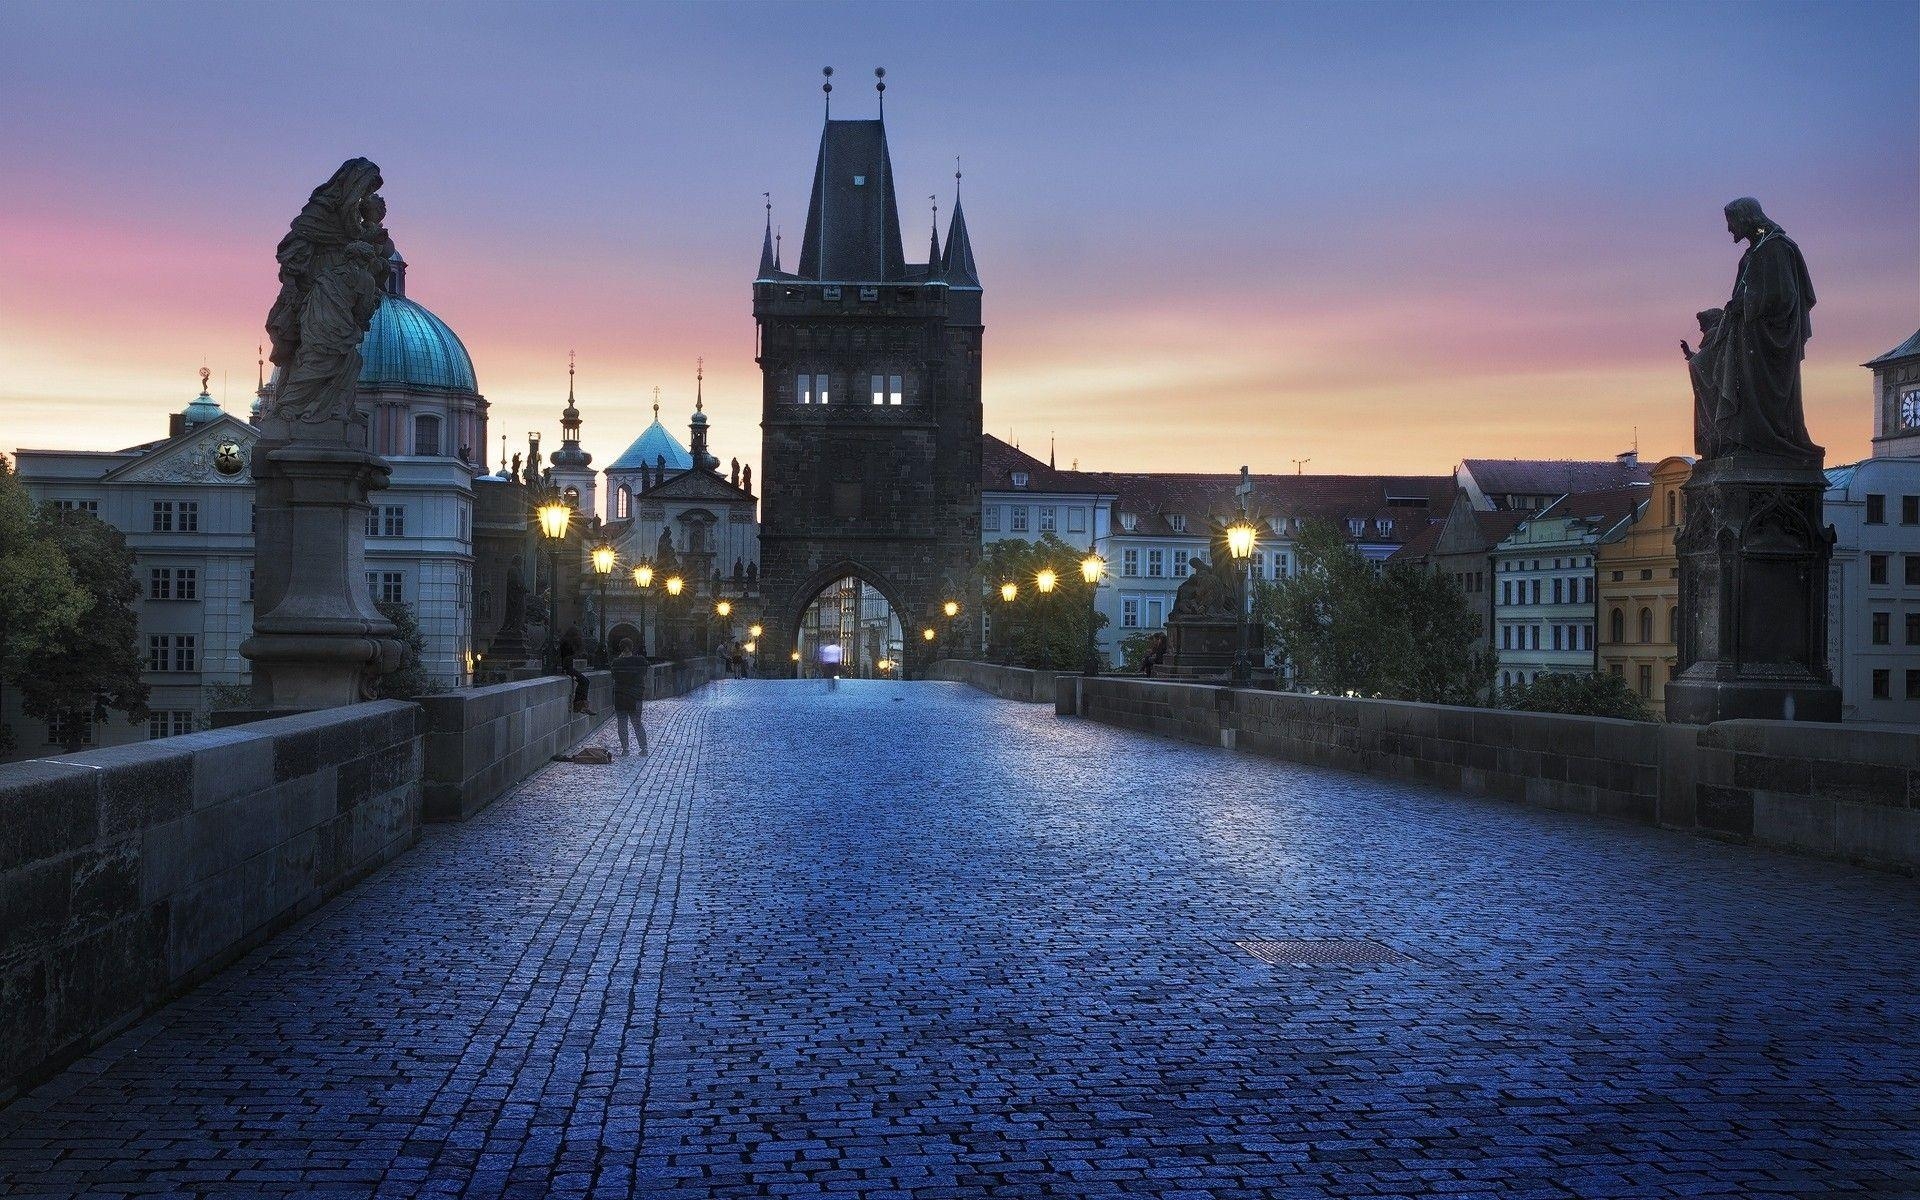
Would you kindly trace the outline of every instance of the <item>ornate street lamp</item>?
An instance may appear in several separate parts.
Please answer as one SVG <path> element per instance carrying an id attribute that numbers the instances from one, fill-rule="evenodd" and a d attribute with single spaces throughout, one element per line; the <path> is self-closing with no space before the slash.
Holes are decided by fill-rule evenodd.
<path id="1" fill-rule="evenodd" d="M 935 641 L 937 637 L 936 631 L 931 626 L 923 629 L 922 636 L 924 641 L 931 643 Z"/>
<path id="2" fill-rule="evenodd" d="M 762 636 L 764 631 L 762 624 L 750 624 L 749 631 L 749 637 L 756 640 Z"/>
<path id="3" fill-rule="evenodd" d="M 1018 586 L 1010 581 L 1003 583 L 999 589 L 1001 598 L 1007 607 L 1007 633 L 1003 641 L 1006 648 L 1005 665 L 1012 665 L 1013 648 L 1011 607 L 1018 595 Z"/>
<path id="4" fill-rule="evenodd" d="M 1246 613 L 1247 607 L 1247 565 L 1258 539 L 1258 530 L 1251 522 L 1243 519 L 1226 529 L 1229 552 L 1235 563 L 1237 583 L 1237 652 L 1230 681 L 1236 686 L 1248 686 L 1252 679 L 1252 669 L 1249 655 Z"/>
<path id="5" fill-rule="evenodd" d="M 651 564 L 643 562 L 633 567 L 631 574 L 634 584 L 640 592 L 641 610 L 640 625 L 642 645 L 638 649 L 640 654 L 647 655 L 648 611 L 654 572 Z M 657 647 L 657 637 L 653 644 Z"/>
<path id="6" fill-rule="evenodd" d="M 1041 624 L 1042 634 L 1040 640 L 1044 667 L 1049 670 L 1053 669 L 1052 652 L 1052 643 L 1050 638 L 1051 598 L 1058 581 L 1058 574 L 1050 567 L 1043 567 L 1036 575 L 1035 580 L 1037 589 L 1041 595 Z"/>
<path id="7" fill-rule="evenodd" d="M 1100 662 L 1097 644 L 1097 588 L 1106 569 L 1106 560 L 1092 550 L 1080 563 L 1080 569 L 1083 580 L 1088 586 L 1089 605 L 1088 619 L 1087 655 L 1082 674 L 1093 677 L 1099 674 Z"/>
<path id="8" fill-rule="evenodd" d="M 615 549 L 610 543 L 603 541 L 594 546 L 590 552 L 592 566 L 599 578 L 599 645 L 603 663 L 611 657 L 607 641 L 607 596 L 608 580 L 616 564 L 617 556 Z"/>
<path id="9" fill-rule="evenodd" d="M 942 611 L 947 620 L 947 655 L 952 656 L 955 651 L 957 642 L 955 621 L 960 611 L 961 605 L 955 600 L 949 599 L 942 604 Z"/>
<path id="10" fill-rule="evenodd" d="M 559 617 L 560 590 L 559 586 L 560 548 L 566 537 L 574 511 L 558 492 L 550 492 L 535 509 L 539 528 L 549 544 L 549 593 L 546 656 L 550 670 L 561 669 Z"/>
<path id="11" fill-rule="evenodd" d="M 665 584 L 669 596 L 677 597 L 682 593 L 684 586 L 684 581 L 679 575 L 668 577 Z"/>

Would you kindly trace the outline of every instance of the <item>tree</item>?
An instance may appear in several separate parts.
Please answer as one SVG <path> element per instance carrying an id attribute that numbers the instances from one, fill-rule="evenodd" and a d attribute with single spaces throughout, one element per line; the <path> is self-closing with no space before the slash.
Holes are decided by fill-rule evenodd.
<path id="1" fill-rule="evenodd" d="M 1477 705 L 1494 679 L 1498 658 L 1484 641 L 1481 620 L 1453 579 L 1419 565 L 1389 562 L 1381 576 L 1382 612 L 1391 614 L 1406 625 L 1406 654 L 1391 673 L 1390 692 L 1397 698 L 1421 702 L 1460 705 Z"/>
<path id="2" fill-rule="evenodd" d="M 1150 629 L 1140 629 L 1126 635 L 1121 639 L 1120 650 L 1122 667 L 1127 670 L 1137 672 L 1144 670 L 1144 661 L 1154 638 L 1162 630 Z"/>
<path id="3" fill-rule="evenodd" d="M 443 687 L 429 676 L 424 664 L 424 638 L 411 607 L 403 601 L 376 601 L 376 609 L 397 628 L 395 636 L 402 648 L 400 663 L 395 671 L 379 677 L 375 686 L 376 694 L 383 699 L 412 699 L 441 692 Z"/>
<path id="4" fill-rule="evenodd" d="M 1329 524 L 1315 521 L 1304 526 L 1295 545 L 1300 573 L 1257 591 L 1254 620 L 1264 623 L 1292 667 L 1296 682 L 1310 690 L 1437 703 L 1473 704 L 1492 680 L 1496 659 L 1481 642 L 1481 622 L 1452 580 L 1412 564 L 1390 564 L 1378 570 Z"/>
<path id="5" fill-rule="evenodd" d="M 23 657 L 12 681 L 21 693 L 23 712 L 50 722 L 63 718 L 73 734 L 65 748 L 78 750 L 80 719 L 103 720 L 108 710 L 123 712 L 131 723 L 148 719 L 148 694 L 138 642 L 138 626 L 132 603 L 139 593 L 133 572 L 133 557 L 122 534 L 89 513 L 44 506 L 33 524 L 40 538 L 58 554 L 86 600 L 81 617 L 61 635 L 32 649 Z"/>
<path id="6" fill-rule="evenodd" d="M 17 681 L 28 659 L 72 635 L 87 608 L 87 597 L 57 547 L 44 537 L 32 503 L 5 459 L 0 457 L 0 615 L 0 685 Z M 0 757 L 11 753 L 14 743 L 11 730 L 0 724 Z"/>
<path id="7" fill-rule="evenodd" d="M 1586 674 L 1557 673 L 1540 675 L 1534 682 L 1507 690 L 1503 697 L 1503 707 L 1516 710 L 1616 718 L 1651 722 L 1655 717 L 1645 701 L 1630 689 L 1623 678 L 1609 672 Z"/>
<path id="8" fill-rule="evenodd" d="M 1035 542 L 1009 538 L 988 544 L 977 567 L 979 590 L 992 624 L 992 642 L 998 653 L 1023 666 L 1041 669 L 1080 669 L 1087 657 L 1090 634 L 1108 623 L 1104 615 L 1093 612 L 1090 589 L 1079 568 L 1088 551 L 1068 544 L 1052 534 L 1044 534 Z M 1056 581 L 1052 594 L 1041 593 L 1036 582 L 1042 570 L 1053 570 Z M 1000 586 L 1010 581 L 1019 589 L 1011 605 L 1001 599 Z"/>

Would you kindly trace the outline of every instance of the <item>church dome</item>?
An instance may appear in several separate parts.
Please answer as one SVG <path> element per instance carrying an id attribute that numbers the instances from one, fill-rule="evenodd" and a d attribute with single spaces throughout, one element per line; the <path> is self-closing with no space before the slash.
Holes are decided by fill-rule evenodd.
<path id="1" fill-rule="evenodd" d="M 478 393 L 477 382 L 470 356 L 458 336 L 440 318 L 419 303 L 390 292 L 383 295 L 361 346 L 363 362 L 358 381 L 363 389 L 407 387 Z"/>
<path id="2" fill-rule="evenodd" d="M 612 471 L 638 470 L 642 467 L 653 468 L 662 457 L 669 470 L 682 471 L 692 469 L 691 453 L 667 431 L 656 416 L 655 420 L 607 470 Z"/>

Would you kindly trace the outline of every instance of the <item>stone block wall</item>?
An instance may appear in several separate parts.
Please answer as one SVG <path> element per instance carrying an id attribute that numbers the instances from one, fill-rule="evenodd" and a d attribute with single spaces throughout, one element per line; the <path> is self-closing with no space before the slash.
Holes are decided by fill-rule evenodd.
<path id="1" fill-rule="evenodd" d="M 1400 778 L 1567 811 L 1619 818 L 1920 875 L 1920 737 L 1905 728 L 1764 721 L 1734 721 L 1692 726 L 1247 690 L 1131 677 L 1060 676 L 1056 685 L 1056 711 L 1126 728 L 1321 766 Z"/>
<path id="2" fill-rule="evenodd" d="M 420 709 L 411 703 L 383 701 L 118 747 L 0 766 L 0 1100 L 110 1036 L 171 995 L 202 979 L 414 843 L 419 834 L 421 760 Z"/>
<path id="3" fill-rule="evenodd" d="M 588 672 L 590 716 L 572 712 L 573 681 L 567 676 L 549 676 L 423 697 L 418 701 L 424 713 L 424 759 L 423 816 L 429 820 L 465 820 L 559 754 L 580 743 L 612 710 L 612 685 L 610 672 Z"/>
<path id="4" fill-rule="evenodd" d="M 1056 696 L 1056 681 L 1061 672 L 1036 670 L 968 660 L 942 659 L 930 664 L 925 678 L 964 683 L 1002 698 L 1035 703 L 1054 703 Z"/>

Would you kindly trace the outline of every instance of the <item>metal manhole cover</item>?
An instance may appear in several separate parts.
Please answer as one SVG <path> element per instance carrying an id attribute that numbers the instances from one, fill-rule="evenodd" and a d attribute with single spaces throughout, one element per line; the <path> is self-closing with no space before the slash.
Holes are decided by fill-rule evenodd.
<path id="1" fill-rule="evenodd" d="M 1234 944 L 1264 962 L 1275 966 L 1335 963 L 1375 964 L 1406 961 L 1406 956 L 1378 942 L 1360 939 L 1302 939 L 1298 940 L 1257 940 L 1239 941 Z"/>

